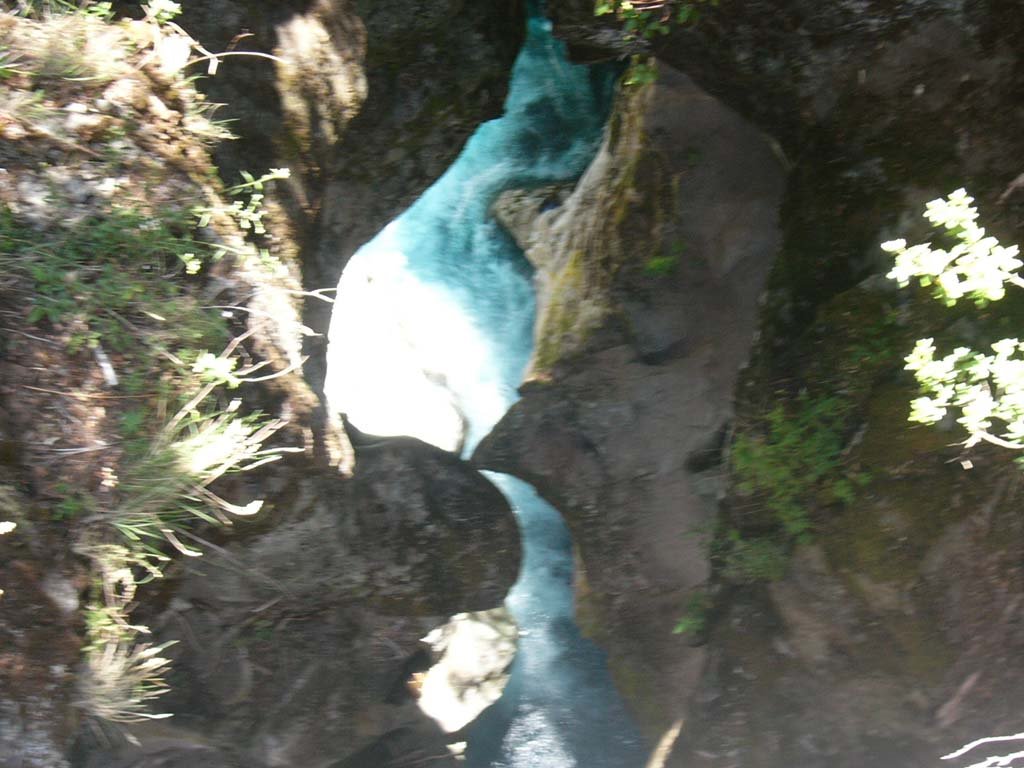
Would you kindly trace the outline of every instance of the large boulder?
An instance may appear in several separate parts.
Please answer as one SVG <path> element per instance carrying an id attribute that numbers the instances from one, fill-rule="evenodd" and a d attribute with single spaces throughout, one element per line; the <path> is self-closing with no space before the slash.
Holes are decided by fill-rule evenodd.
<path id="1" fill-rule="evenodd" d="M 164 652 L 172 660 L 171 691 L 158 705 L 175 714 L 172 730 L 136 729 L 142 747 L 125 747 L 118 753 L 126 766 L 149 766 L 155 749 L 187 765 L 187 755 L 201 749 L 248 766 L 322 765 L 326 755 L 339 765 L 385 765 L 361 761 L 386 753 L 397 762 L 425 751 L 444 753 L 444 730 L 418 708 L 415 675 L 434 664 L 434 648 L 420 641 L 455 614 L 496 608 L 516 579 L 519 562 L 518 526 L 506 501 L 492 484 L 453 455 L 413 439 L 394 439 L 360 449 L 355 479 L 348 481 L 299 463 L 265 481 L 280 484 L 267 530 L 208 546 L 203 557 L 190 560 L 163 596 L 163 609 L 148 619 L 157 642 L 177 641 Z M 478 682 L 489 689 L 479 698 L 478 711 L 493 700 L 493 679 L 509 661 L 502 656 Z M 99 766 L 112 756 L 102 749 L 91 758 Z M 475 684 L 464 681 L 464 695 L 472 697 Z"/>
<path id="2" fill-rule="evenodd" d="M 715 484 L 702 474 L 704 454 L 715 451 L 732 413 L 731 393 L 754 338 L 758 299 L 778 244 L 777 210 L 784 180 L 781 165 L 764 136 L 682 74 L 664 66 L 655 85 L 625 91 L 613 113 L 606 143 L 572 194 L 556 207 L 538 200 L 532 232 L 518 233 L 539 273 L 537 347 L 522 398 L 477 449 L 474 462 L 530 480 L 566 517 L 580 556 L 577 596 L 578 621 L 608 649 L 614 678 L 652 736 L 685 714 L 687 695 L 695 689 L 704 655 L 671 634 L 689 598 L 709 578 L 708 558 L 693 533 L 708 524 L 714 511 Z"/>

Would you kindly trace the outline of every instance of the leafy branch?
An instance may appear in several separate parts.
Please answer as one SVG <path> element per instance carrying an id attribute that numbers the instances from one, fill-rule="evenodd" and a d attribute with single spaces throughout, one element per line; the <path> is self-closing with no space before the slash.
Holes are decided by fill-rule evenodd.
<path id="1" fill-rule="evenodd" d="M 717 6 L 720 0 L 596 0 L 594 14 L 600 16 L 613 14 L 622 24 L 628 35 L 649 40 L 657 35 L 667 35 L 674 26 L 684 26 L 696 23 L 701 16 L 701 6 Z"/>

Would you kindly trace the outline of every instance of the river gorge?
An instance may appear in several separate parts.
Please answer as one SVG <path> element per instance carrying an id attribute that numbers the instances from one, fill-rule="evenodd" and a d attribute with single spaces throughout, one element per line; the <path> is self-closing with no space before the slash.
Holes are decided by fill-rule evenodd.
<path id="1" fill-rule="evenodd" d="M 531 267 L 489 210 L 501 191 L 575 181 L 598 150 L 618 68 L 574 66 L 566 60 L 565 45 L 552 37 L 550 22 L 534 12 L 523 49 L 513 69 L 504 116 L 477 129 L 453 167 L 412 206 L 350 260 L 339 284 L 330 338 L 326 392 L 329 403 L 362 432 L 377 435 L 410 435 L 468 456 L 513 402 L 533 347 L 535 312 Z M 519 650 L 505 695 L 469 734 L 468 765 L 619 768 L 642 765 L 645 749 L 608 676 L 602 652 L 581 637 L 573 621 L 572 544 L 558 513 L 526 484 L 509 476 L 491 475 L 518 513 L 525 553 L 521 575 L 506 601 L 520 628 Z"/>

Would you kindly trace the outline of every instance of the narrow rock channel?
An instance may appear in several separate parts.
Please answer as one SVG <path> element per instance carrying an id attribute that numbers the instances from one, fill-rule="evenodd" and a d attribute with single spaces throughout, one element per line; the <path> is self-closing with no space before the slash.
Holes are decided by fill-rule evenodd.
<path id="1" fill-rule="evenodd" d="M 580 175 L 598 147 L 610 102 L 615 71 L 568 64 L 563 45 L 552 37 L 549 23 L 535 12 L 530 17 L 527 40 L 514 68 L 504 117 L 481 126 L 454 165 L 422 198 L 354 256 L 343 273 L 331 326 L 326 391 L 331 404 L 363 432 L 375 435 L 409 435 L 467 456 L 517 398 L 516 390 L 532 350 L 535 309 L 531 269 L 514 243 L 488 213 L 501 191 L 573 180 Z M 571 539 L 559 515 L 526 484 L 506 476 L 490 475 L 518 512 L 525 553 L 520 579 L 507 602 L 520 628 L 520 642 L 511 680 L 502 699 L 468 729 L 470 766 L 626 768 L 643 765 L 645 750 L 609 678 L 603 653 L 581 636 L 573 620 Z"/>

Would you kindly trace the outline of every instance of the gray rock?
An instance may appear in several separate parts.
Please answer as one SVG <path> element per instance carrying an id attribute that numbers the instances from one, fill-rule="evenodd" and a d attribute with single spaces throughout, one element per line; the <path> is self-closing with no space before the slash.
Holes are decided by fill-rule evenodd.
<path id="1" fill-rule="evenodd" d="M 716 444 L 732 413 L 732 389 L 753 341 L 758 297 L 778 244 L 777 212 L 784 174 L 768 142 L 756 130 L 681 74 L 664 67 L 654 88 L 629 92 L 619 101 L 604 148 L 560 210 L 538 217 L 527 256 L 540 267 L 538 346 L 533 365 L 536 381 L 524 386 L 521 399 L 476 450 L 474 462 L 530 480 L 566 517 L 582 560 L 587 591 L 577 596 L 581 623 L 609 649 L 612 672 L 645 697 L 645 712 L 659 713 L 643 725 L 660 734 L 685 710 L 685 700 L 696 684 L 705 652 L 679 641 L 670 631 L 685 608 L 686 594 L 710 576 L 707 555 L 694 531 L 706 526 L 714 512 L 714 497 L 690 460 Z M 650 260 L 673 252 L 677 259 L 667 271 L 651 271 Z"/>
<path id="2" fill-rule="evenodd" d="M 73 704 L 74 682 L 73 674 L 79 659 L 80 641 L 75 630 L 77 614 L 67 612 L 67 584 L 57 584 L 62 566 L 42 544 L 42 537 L 25 523 L 0 539 L 0 635 L 3 641 L 0 645 L 0 765 L 12 768 L 68 768 L 67 755 L 74 736 L 77 718 Z M 27 508 L 27 502 L 18 495 L 22 510 Z M 10 486 L 0 486 L 0 491 L 11 494 Z"/>
<path id="3" fill-rule="evenodd" d="M 165 610 L 149 619 L 157 642 L 179 641 L 164 653 L 172 658 L 171 692 L 160 703 L 161 710 L 173 712 L 179 743 L 160 753 L 168 768 L 186 764 L 194 749 L 210 750 L 210 764 L 258 766 L 324 765 L 325 756 L 339 763 L 362 752 L 377 754 L 386 741 L 394 757 L 443 746 L 445 734 L 419 707 L 409 681 L 435 662 L 421 640 L 455 614 L 497 608 L 516 579 L 519 561 L 518 528 L 512 512 L 497 489 L 455 456 L 415 440 L 395 438 L 359 448 L 356 476 L 349 482 L 299 461 L 283 471 L 286 482 L 275 495 L 277 511 L 266 512 L 268 529 L 206 548 L 171 585 Z M 503 684 L 500 668 L 508 662 L 498 658 L 477 681 L 462 681 L 465 695 L 483 709 Z M 123 753 L 124 766 L 147 766 L 165 734 L 144 728 L 134 731 L 143 749 Z"/>
<path id="4" fill-rule="evenodd" d="M 538 219 L 545 214 L 553 214 L 565 201 L 572 189 L 572 185 L 549 185 L 533 189 L 523 190 L 507 190 L 500 195 L 492 206 L 492 212 L 505 229 L 511 234 L 520 248 L 529 255 L 537 229 Z"/>

